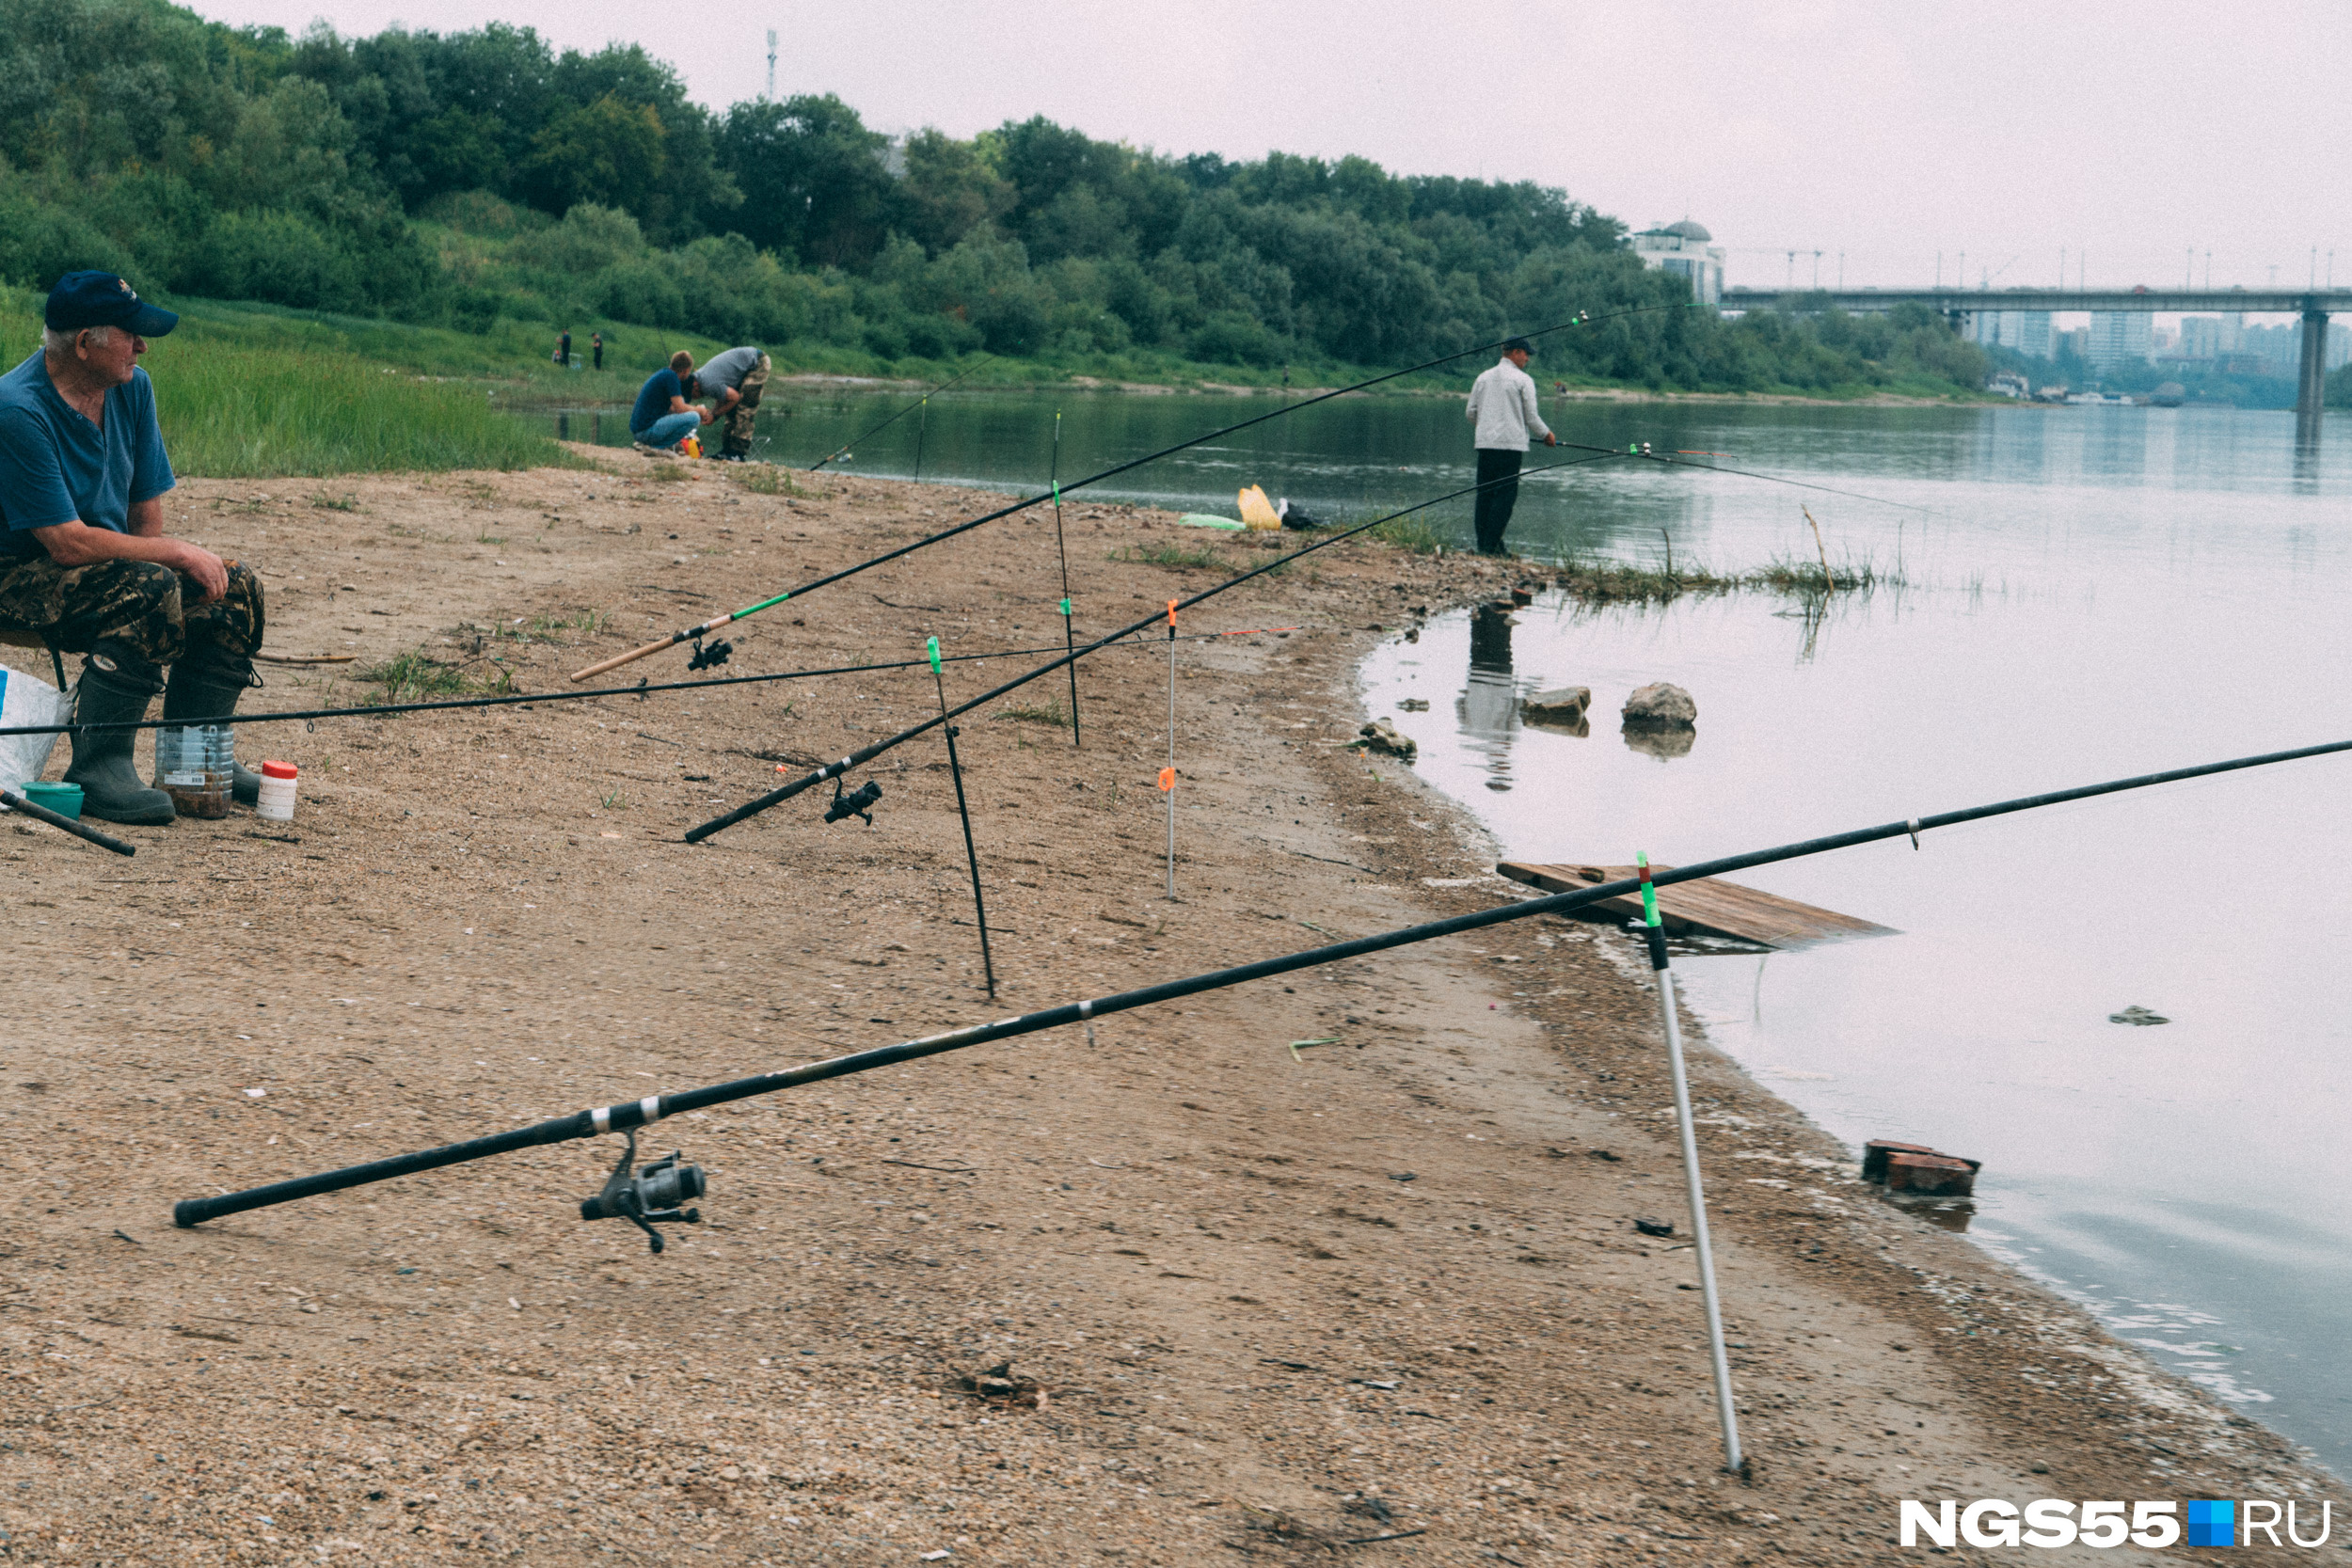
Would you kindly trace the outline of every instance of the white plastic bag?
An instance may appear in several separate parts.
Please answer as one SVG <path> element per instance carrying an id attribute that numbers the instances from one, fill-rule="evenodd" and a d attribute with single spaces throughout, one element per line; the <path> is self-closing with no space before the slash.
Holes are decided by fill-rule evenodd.
<path id="1" fill-rule="evenodd" d="M 71 699 L 45 682 L 15 670 L 0 667 L 0 728 L 67 723 L 70 716 Z M 40 779 L 59 736 L 49 735 L 0 736 L 0 784 L 19 791 L 26 782 Z"/>

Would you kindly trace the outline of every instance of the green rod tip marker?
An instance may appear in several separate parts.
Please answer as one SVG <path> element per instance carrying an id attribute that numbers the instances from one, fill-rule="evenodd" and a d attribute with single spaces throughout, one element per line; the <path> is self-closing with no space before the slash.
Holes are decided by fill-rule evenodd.
<path id="1" fill-rule="evenodd" d="M 1657 927 L 1661 923 L 1649 864 L 1645 852 L 1637 851 L 1637 865 L 1640 871 L 1641 892 L 1646 926 Z"/>
<path id="2" fill-rule="evenodd" d="M 927 639 L 927 652 L 930 662 L 936 674 L 942 672 L 942 663 L 939 640 L 935 635 Z"/>

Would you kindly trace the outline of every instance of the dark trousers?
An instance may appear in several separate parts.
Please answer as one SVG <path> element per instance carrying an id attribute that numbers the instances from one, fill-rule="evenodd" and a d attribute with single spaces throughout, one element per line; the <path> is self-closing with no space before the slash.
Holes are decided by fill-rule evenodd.
<path id="1" fill-rule="evenodd" d="M 1481 448 L 1477 450 L 1476 480 L 1481 488 L 1475 493 L 1474 516 L 1477 547 L 1483 555 L 1503 555 L 1503 538 L 1516 504 L 1519 473 L 1525 454 L 1522 451 Z"/>

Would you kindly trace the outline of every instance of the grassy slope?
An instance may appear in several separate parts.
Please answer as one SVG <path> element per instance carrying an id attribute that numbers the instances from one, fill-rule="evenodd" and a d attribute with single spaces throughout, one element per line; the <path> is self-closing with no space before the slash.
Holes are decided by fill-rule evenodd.
<path id="1" fill-rule="evenodd" d="M 443 344 L 407 328 L 361 323 L 366 331 L 346 333 L 327 320 L 274 317 L 246 309 L 199 306 L 185 311 L 179 330 L 153 342 L 144 362 L 154 381 L 167 444 L 176 470 L 193 475 L 240 477 L 574 465 L 580 460 L 501 410 L 480 384 L 424 377 L 480 374 L 485 354 L 455 333 Z M 24 291 L 0 290 L 0 364 L 13 365 L 38 348 L 40 296 Z M 409 353 L 389 360 L 371 348 L 397 346 L 405 339 Z"/>

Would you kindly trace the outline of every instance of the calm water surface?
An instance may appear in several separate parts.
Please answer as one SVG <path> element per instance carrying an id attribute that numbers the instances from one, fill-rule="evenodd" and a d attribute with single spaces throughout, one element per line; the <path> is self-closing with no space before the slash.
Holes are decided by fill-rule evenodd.
<path id="1" fill-rule="evenodd" d="M 1510 537 L 1520 550 L 1745 567 L 1814 549 L 1800 503 L 1821 523 L 1834 562 L 1866 558 L 1911 584 L 1809 619 L 1795 603 L 1752 594 L 1650 611 L 1584 612 L 1547 599 L 1477 639 L 1462 614 L 1378 650 L 1364 671 L 1372 707 L 1422 742 L 1421 772 L 1475 810 L 1517 859 L 1682 862 L 2012 795 L 2352 735 L 2352 422 L 2334 420 L 2319 452 L 2296 451 L 2288 414 L 2154 409 L 1968 410 L 1569 404 L 1548 414 L 1565 437 L 1610 447 L 1635 440 L 1920 508 L 1920 512 L 1733 477 L 1611 463 L 1530 480 Z M 2352 828 L 2352 758 L 2338 757 L 2082 804 L 1748 873 L 1744 881 L 1899 927 L 1899 936 L 1784 956 L 1692 958 L 1678 966 L 1715 1041 L 1838 1136 L 1915 1139 L 1984 1160 L 1972 1236 L 2098 1312 L 2116 1332 L 2352 1473 L 2352 965 L 2343 960 Z M 1241 483 L 1356 516 L 1469 483 L 1465 423 L 1448 400 L 1342 400 L 1120 478 L 1094 493 L 1227 513 Z M 1271 405 L 1266 399 L 953 393 L 856 449 L 850 471 L 907 476 L 921 476 L 1012 489 L 1042 483 L 1059 407 L 1064 481 Z M 766 457 L 804 466 L 900 404 L 894 396 L 790 393 L 763 420 Z M 1613 720 L 1627 691 L 1653 679 L 1688 687 L 1701 710 L 1694 748 L 1669 759 L 1629 749 Z M 1593 688 L 1597 720 L 1585 738 L 1519 727 L 1516 696 L 1567 682 Z M 622 440 L 611 413 L 565 417 L 572 436 Z M 1468 543 L 1467 504 L 1430 514 L 1447 536 Z M 2144 1029 L 2106 1022 L 2131 1004 L 2173 1020 Z"/>

